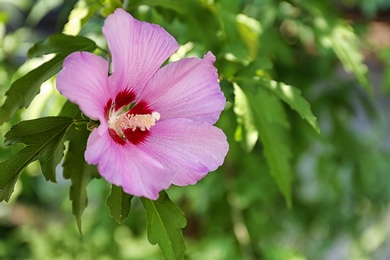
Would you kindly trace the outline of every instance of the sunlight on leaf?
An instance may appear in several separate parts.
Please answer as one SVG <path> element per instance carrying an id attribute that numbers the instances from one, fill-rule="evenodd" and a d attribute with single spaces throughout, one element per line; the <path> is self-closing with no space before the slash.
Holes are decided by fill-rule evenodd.
<path id="1" fill-rule="evenodd" d="M 88 16 L 89 16 L 93 15 L 88 11 L 90 11 L 94 12 L 97 11 L 97 8 L 88 8 L 88 7 L 85 1 L 78 1 L 75 7 L 71 12 L 69 16 L 68 21 L 64 26 L 63 33 L 69 35 L 73 35 L 75 36 L 79 34 L 81 30 L 81 28 L 83 24 L 83 19 Z"/>
<path id="2" fill-rule="evenodd" d="M 242 141 L 244 147 L 247 152 L 251 151 L 257 142 L 258 138 L 258 131 L 254 123 L 254 120 L 251 108 L 248 100 L 244 92 L 238 86 L 234 86 L 234 91 L 235 101 L 233 110 L 237 117 L 237 122 L 239 125 L 235 133 L 235 137 L 236 141 Z"/>
<path id="3" fill-rule="evenodd" d="M 62 67 L 62 63 L 66 56 L 71 53 L 78 50 L 83 51 L 93 51 L 96 47 L 95 43 L 90 39 L 80 36 L 75 37 L 61 34 L 51 35 L 47 40 L 35 44 L 28 52 L 29 57 L 35 57 L 53 53 L 59 53 L 55 57 L 13 82 L 6 94 L 7 98 L 0 108 L 0 124 L 2 124 L 10 119 L 19 108 L 28 107 L 36 95 L 39 93 L 40 87 L 44 82 L 59 72 Z"/>
<path id="4" fill-rule="evenodd" d="M 245 95 L 253 115 L 254 120 L 254 124 L 259 134 L 259 138 L 264 147 L 264 153 L 274 178 L 284 196 L 285 196 L 288 207 L 291 207 L 292 201 L 291 187 L 292 179 L 292 172 L 290 160 L 292 156 L 290 147 L 288 143 L 288 123 L 282 106 L 278 99 L 269 93 L 267 90 L 259 89 L 256 95 L 245 93 L 236 83 L 235 88 L 235 93 L 237 93 L 241 96 Z M 274 119 L 278 117 L 278 121 Z"/>
<path id="5" fill-rule="evenodd" d="M 372 87 L 368 80 L 368 71 L 367 67 L 364 63 L 364 58 L 358 45 L 357 46 L 358 39 L 353 30 L 350 26 L 345 23 L 338 22 L 332 30 L 331 39 L 333 48 L 336 54 L 339 58 L 348 72 L 353 72 L 360 84 L 362 84 L 368 91 L 372 92 Z"/>
<path id="6" fill-rule="evenodd" d="M 261 25 L 258 20 L 249 17 L 243 14 L 238 14 L 236 18 L 236 19 L 238 30 L 242 38 L 247 46 L 249 52 L 249 56 L 254 59 L 257 55 L 259 47 L 259 38 L 262 31 L 262 29 Z"/>
<path id="7" fill-rule="evenodd" d="M 320 43 L 323 47 L 332 49 L 340 60 L 347 72 L 352 72 L 360 84 L 370 92 L 372 92 L 372 87 L 368 80 L 368 69 L 364 62 L 364 58 L 359 45 L 359 39 L 350 25 L 342 20 L 330 21 L 325 19 L 321 14 L 318 13 L 314 20 L 314 24 L 316 27 Z"/>
<path id="8" fill-rule="evenodd" d="M 300 115 L 302 119 L 306 120 L 313 128 L 317 133 L 321 132 L 318 124 L 317 119 L 313 114 L 311 110 L 310 103 L 305 100 L 302 96 L 300 90 L 292 86 L 286 84 L 262 77 L 258 79 L 260 85 L 270 90 L 274 93 L 281 99 L 285 102 Z"/>
<path id="9" fill-rule="evenodd" d="M 28 73 L 24 76 L 18 79 L 14 82 L 6 93 L 7 98 L 6 99 L 0 108 L 0 125 L 7 121 L 11 119 L 15 112 L 19 109 L 23 107 L 28 107 L 33 99 L 39 92 L 41 84 L 50 78 L 54 75 L 61 69 L 63 61 L 66 55 L 57 55 L 57 56 L 33 70 Z"/>

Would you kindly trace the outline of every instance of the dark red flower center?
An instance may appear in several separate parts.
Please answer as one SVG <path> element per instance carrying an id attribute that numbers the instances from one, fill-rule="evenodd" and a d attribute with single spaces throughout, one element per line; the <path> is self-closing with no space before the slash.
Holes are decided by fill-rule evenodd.
<path id="1" fill-rule="evenodd" d="M 160 113 L 151 110 L 145 101 L 139 101 L 135 102 L 135 94 L 131 91 L 126 90 L 119 92 L 114 101 L 110 99 L 107 103 L 105 109 L 105 118 L 108 123 L 108 131 L 112 139 L 117 143 L 121 145 L 124 145 L 128 142 L 136 145 L 144 141 L 150 133 L 150 129 L 160 118 Z"/>

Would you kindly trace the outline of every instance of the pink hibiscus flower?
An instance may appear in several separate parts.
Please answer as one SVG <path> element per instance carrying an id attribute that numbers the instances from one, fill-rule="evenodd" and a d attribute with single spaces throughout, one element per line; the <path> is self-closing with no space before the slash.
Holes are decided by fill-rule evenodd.
<path id="1" fill-rule="evenodd" d="M 223 162 L 228 150 L 228 145 L 225 134 L 213 125 L 218 119 L 225 105 L 225 99 L 218 82 L 217 70 L 213 65 L 215 58 L 211 52 L 207 53 L 203 59 L 195 58 L 188 58 L 173 62 L 161 68 L 164 61 L 179 48 L 175 39 L 160 26 L 136 20 L 122 9 L 118 9 L 104 22 L 103 31 L 112 55 L 112 74 L 108 71 L 109 63 L 101 57 L 87 52 L 74 52 L 64 60 L 63 68 L 57 76 L 57 89 L 68 99 L 79 106 L 82 112 L 92 119 L 100 122 L 99 127 L 93 130 L 88 139 L 85 157 L 87 163 L 97 165 L 99 173 L 109 182 L 122 187 L 126 193 L 157 200 L 159 192 L 173 184 L 182 186 L 194 184 L 208 173 L 218 168 Z"/>

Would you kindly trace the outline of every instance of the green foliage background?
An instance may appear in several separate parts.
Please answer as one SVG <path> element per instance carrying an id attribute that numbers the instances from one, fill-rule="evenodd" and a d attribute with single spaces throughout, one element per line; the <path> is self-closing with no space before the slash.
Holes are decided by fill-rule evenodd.
<path id="1" fill-rule="evenodd" d="M 15 259 L 174 259 L 191 259 L 385 259 L 390 257 L 390 226 L 387 222 L 390 215 L 390 130 L 389 126 L 390 46 L 379 47 L 366 39 L 368 30 L 378 15 L 390 8 L 388 1 L 256 0 L 128 0 L 32 1 L 31 0 L 0 1 L 0 123 L 0 142 L 6 144 L 0 146 L 0 199 L 9 201 L 0 203 L 0 258 Z M 82 158 L 88 132 L 77 107 L 65 101 L 55 89 L 54 78 L 67 54 L 77 50 L 90 51 L 105 56 L 107 47 L 100 30 L 104 19 L 118 7 L 124 8 L 138 19 L 160 24 L 179 41 L 181 48 L 171 59 L 193 56 L 201 57 L 210 49 L 216 56 L 221 85 L 228 102 L 218 124 L 228 136 L 230 150 L 224 165 L 194 186 L 170 188 L 155 202 L 126 195 L 117 187 L 112 187 L 97 175 L 96 168 L 86 165 Z M 40 31 L 44 26 L 54 22 L 46 20 L 54 11 L 55 25 Z M 348 12 L 359 14 L 360 19 L 349 19 Z M 37 135 L 34 139 L 26 138 L 31 131 Z M 64 146 L 65 158 L 60 164 Z"/>

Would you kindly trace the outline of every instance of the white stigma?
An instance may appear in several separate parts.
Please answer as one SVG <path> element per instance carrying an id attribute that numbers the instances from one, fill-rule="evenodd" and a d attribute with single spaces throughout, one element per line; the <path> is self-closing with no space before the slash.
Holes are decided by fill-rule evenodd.
<path id="1" fill-rule="evenodd" d="M 155 124 L 160 118 L 160 114 L 157 112 L 153 112 L 150 114 L 135 114 L 137 115 L 129 114 L 122 114 L 118 116 L 114 117 L 116 116 L 110 118 L 108 123 L 111 128 L 115 129 L 118 134 L 119 135 L 123 137 L 124 137 L 123 131 L 127 129 L 132 129 L 132 131 L 138 130 L 137 129 L 137 128 L 142 131 L 150 130 L 151 127 L 155 125 Z"/>

